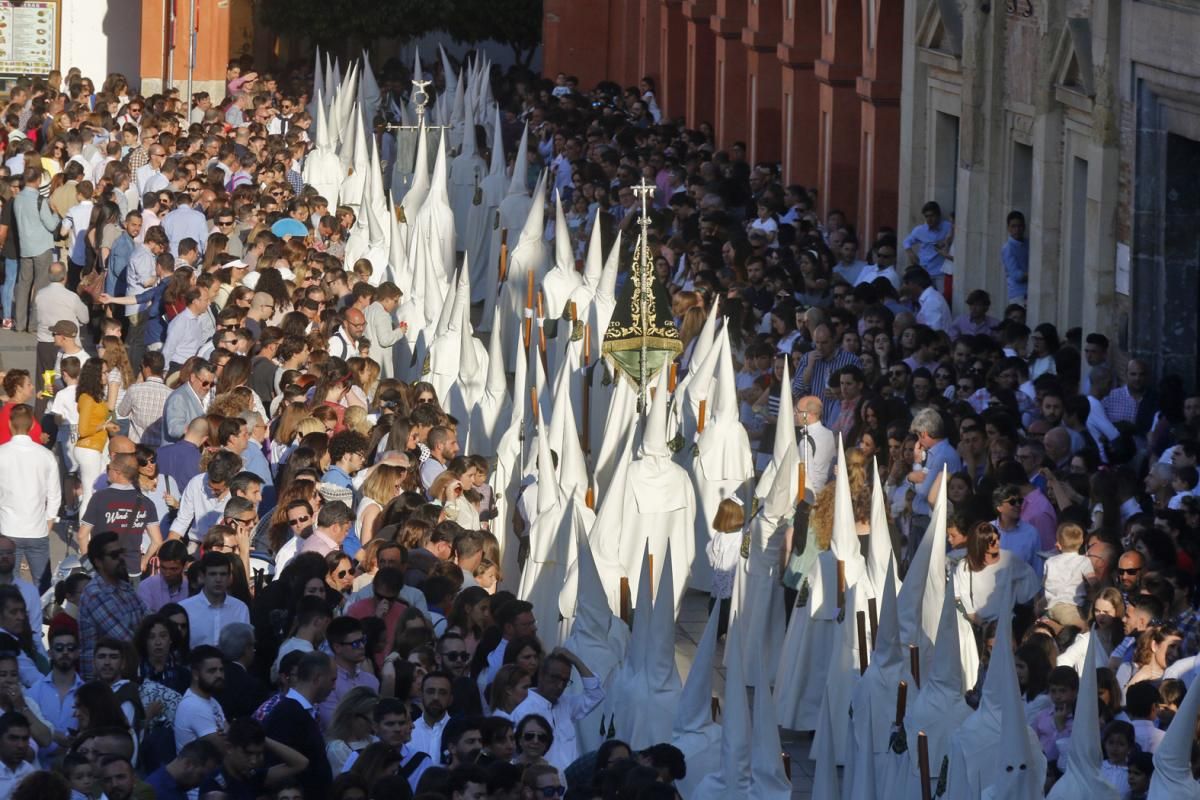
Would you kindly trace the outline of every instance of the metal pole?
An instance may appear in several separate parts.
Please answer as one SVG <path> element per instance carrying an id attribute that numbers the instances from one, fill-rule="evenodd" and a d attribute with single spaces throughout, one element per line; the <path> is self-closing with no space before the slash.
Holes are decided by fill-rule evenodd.
<path id="1" fill-rule="evenodd" d="M 189 0 L 189 46 L 186 101 L 189 105 L 193 96 L 193 86 L 194 72 L 196 60 L 197 39 L 196 30 L 196 10 L 197 0 Z"/>

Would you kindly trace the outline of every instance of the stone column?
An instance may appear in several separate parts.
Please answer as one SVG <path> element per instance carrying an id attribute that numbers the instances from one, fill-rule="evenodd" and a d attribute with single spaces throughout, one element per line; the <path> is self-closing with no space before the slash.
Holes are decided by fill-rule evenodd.
<path id="1" fill-rule="evenodd" d="M 750 163 L 781 160 L 782 155 L 781 129 L 782 117 L 782 69 L 776 54 L 782 23 L 783 4 L 777 0 L 760 0 L 749 5 L 746 27 L 742 30 L 742 41 L 747 49 L 747 115 L 750 127 L 748 146 Z"/>
<path id="2" fill-rule="evenodd" d="M 216 103 L 225 96 L 225 73 L 228 62 L 232 56 L 230 39 L 231 23 L 231 8 L 229 3 L 198 3 L 196 11 L 197 38 L 196 62 L 193 72 L 193 92 L 208 91 Z M 141 65 L 143 94 L 162 91 L 164 78 L 161 40 L 164 26 L 163 9 L 160 0 L 141 0 Z M 190 12 L 186 3 L 180 3 L 175 22 L 175 35 L 176 47 L 173 74 L 175 85 L 185 92 L 187 84 Z"/>
<path id="3" fill-rule="evenodd" d="M 809 187 L 818 185 L 819 107 L 819 88 L 814 69 L 815 62 L 820 56 L 821 39 L 819 28 L 811 24 L 814 15 L 819 13 L 815 3 L 807 2 L 785 7 L 782 41 L 777 45 L 776 56 L 781 63 L 781 109 L 783 152 L 783 172 L 785 183 L 797 183 Z M 785 16 L 787 11 L 793 12 L 790 18 Z"/>
<path id="4" fill-rule="evenodd" d="M 681 11 L 687 23 L 686 98 L 686 118 L 688 127 L 697 128 L 701 122 L 714 123 L 715 103 L 715 34 L 711 25 L 711 16 L 715 11 L 715 0 L 685 0 Z"/>
<path id="5" fill-rule="evenodd" d="M 624 88 L 636 84 L 639 78 L 639 43 L 640 0 L 613 0 L 610 7 L 609 44 L 611 54 L 609 79 L 618 83 Z M 567 0 L 572 3 L 578 0 Z"/>
<path id="6" fill-rule="evenodd" d="M 901 40 L 893 33 L 903 28 L 904 0 L 862 0 L 872 6 L 872 14 L 863 28 L 863 73 L 857 81 L 857 92 L 861 100 L 861 126 L 858 213 L 859 236 L 873 238 L 880 226 L 895 227 L 897 223 L 900 115 L 900 77 L 902 65 Z M 863 240 L 864 249 L 870 242 Z"/>
<path id="7" fill-rule="evenodd" d="M 814 69 L 819 85 L 819 206 L 823 216 L 836 207 L 851 216 L 858 206 L 859 136 L 862 109 L 855 89 L 861 68 L 861 0 L 826 0 L 822 4 L 822 36 L 821 57 L 816 63 Z"/>
<path id="8" fill-rule="evenodd" d="M 657 98 L 665 118 L 681 116 L 687 112 L 688 26 L 683 13 L 683 0 L 659 0 L 661 6 L 659 15 L 660 27 L 660 63 L 658 71 L 659 79 Z"/>
<path id="9" fill-rule="evenodd" d="M 736 140 L 745 140 L 749 127 L 747 123 L 744 98 L 747 66 L 747 51 L 741 40 L 742 31 L 745 26 L 747 0 L 717 0 L 715 13 L 711 19 L 711 26 L 716 35 L 716 69 L 715 80 L 716 102 L 714 123 L 717 147 L 726 147 Z"/>

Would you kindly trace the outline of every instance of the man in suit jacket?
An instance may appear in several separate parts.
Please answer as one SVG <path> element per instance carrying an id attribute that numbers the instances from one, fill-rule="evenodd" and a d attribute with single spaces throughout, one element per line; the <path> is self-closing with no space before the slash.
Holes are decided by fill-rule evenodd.
<path id="1" fill-rule="evenodd" d="M 296 678 L 284 698 L 277 703 L 265 720 L 266 736 L 297 751 L 308 759 L 308 767 L 297 776 L 306 797 L 319 798 L 328 796 L 332 780 L 332 773 L 325 747 L 325 742 L 317 720 L 317 707 L 333 690 L 335 674 L 332 662 L 326 654 L 314 652 L 304 655 L 297 668 Z"/>
<path id="2" fill-rule="evenodd" d="M 177 388 L 169 394 L 163 408 L 163 439 L 166 444 L 174 443 L 184 437 L 189 424 L 195 419 L 204 416 L 210 391 L 216 380 L 215 372 L 210 363 L 201 361 L 193 369 L 188 381 Z"/>
<path id="3" fill-rule="evenodd" d="M 259 677 L 251 672 L 255 655 L 255 642 L 254 629 L 250 624 L 234 622 L 224 627 L 221 632 L 218 645 L 223 657 L 225 669 L 225 687 L 215 695 L 229 720 L 250 716 L 271 693 Z"/>
<path id="4" fill-rule="evenodd" d="M 381 365 L 381 378 L 390 378 L 396 376 L 393 361 L 393 345 L 405 335 L 405 328 L 393 324 L 392 315 L 399 305 L 402 292 L 393 282 L 383 282 L 376 288 L 376 300 L 366 310 L 366 336 L 370 343 L 370 357 Z"/>

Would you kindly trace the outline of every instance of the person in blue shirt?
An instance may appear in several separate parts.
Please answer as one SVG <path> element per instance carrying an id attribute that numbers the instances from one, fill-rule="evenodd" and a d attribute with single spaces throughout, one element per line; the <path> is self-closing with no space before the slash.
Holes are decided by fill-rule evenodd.
<path id="1" fill-rule="evenodd" d="M 334 435 L 329 444 L 330 466 L 321 478 L 322 482 L 334 484 L 352 490 L 354 489 L 352 476 L 364 467 L 369 444 L 365 436 L 354 431 L 344 430 Z"/>
<path id="2" fill-rule="evenodd" d="M 1013 210 L 1006 219 L 1009 237 L 1001 249 L 1001 261 L 1004 269 L 1008 303 L 1025 304 L 1028 293 L 1029 245 L 1025 238 L 1026 224 L 1024 215 L 1019 211 Z"/>
<path id="3" fill-rule="evenodd" d="M 947 441 L 945 420 L 935 408 L 929 407 L 918 412 L 910 426 L 910 432 L 917 436 L 917 447 L 914 452 L 914 460 L 919 463 L 924 455 L 924 464 L 908 474 L 908 480 L 914 489 L 912 526 L 913 534 L 908 542 L 907 554 L 910 558 L 930 520 L 940 478 L 945 467 L 947 475 L 952 475 L 962 470 L 962 462 L 955 448 Z"/>
<path id="4" fill-rule="evenodd" d="M 1030 524 L 1020 519 L 1023 498 L 1019 488 L 1011 484 L 998 486 L 993 493 L 992 500 L 998 517 L 992 523 L 1000 533 L 1000 549 L 1010 551 L 1013 556 L 1027 562 L 1037 575 L 1042 575 L 1042 559 L 1038 550 L 1040 538 L 1037 530 Z"/>
<path id="5" fill-rule="evenodd" d="M 181 748 L 177 757 L 148 776 L 146 782 L 153 789 L 156 800 L 186 800 L 190 791 L 199 787 L 209 775 L 215 772 L 222 763 L 221 753 L 217 746 L 206 739 L 196 739 Z"/>
<path id="6" fill-rule="evenodd" d="M 943 268 L 945 257 L 944 251 L 940 246 L 950 238 L 953 228 L 951 222 L 943 218 L 939 203 L 930 201 L 921 208 L 926 224 L 915 227 L 903 243 L 912 266 L 919 265 L 925 269 L 932 279 L 937 291 L 941 291 Z"/>

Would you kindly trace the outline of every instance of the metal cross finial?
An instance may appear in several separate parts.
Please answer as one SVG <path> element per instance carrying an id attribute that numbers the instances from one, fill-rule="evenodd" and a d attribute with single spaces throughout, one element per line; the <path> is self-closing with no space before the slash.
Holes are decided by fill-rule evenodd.
<path id="1" fill-rule="evenodd" d="M 643 175 L 640 183 L 632 187 L 634 194 L 641 200 L 643 221 L 646 219 L 648 211 L 648 202 L 653 196 L 656 190 L 656 186 L 652 184 L 647 184 Z"/>

